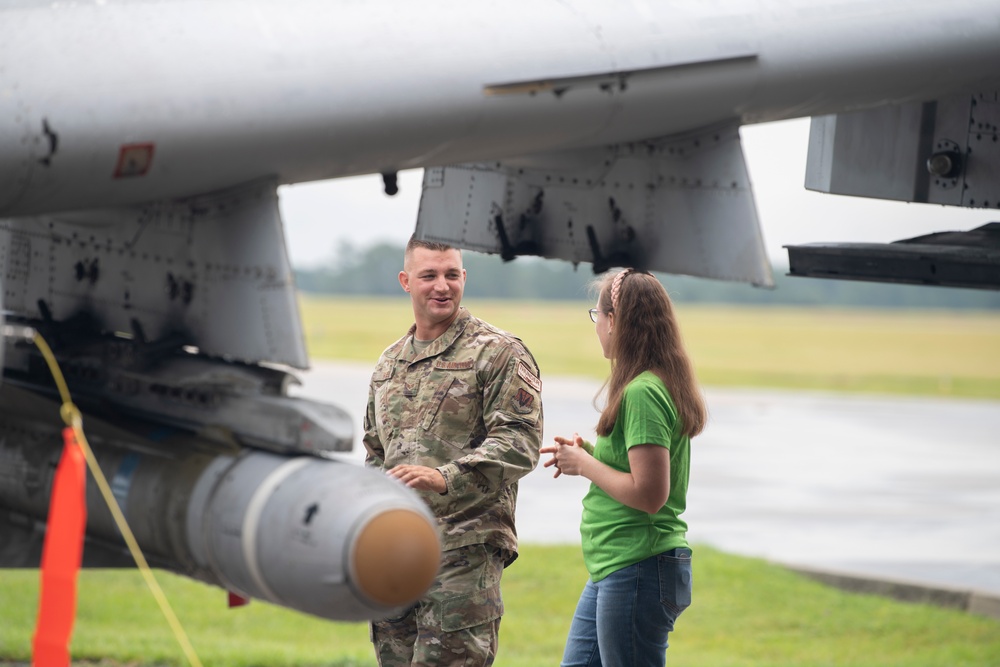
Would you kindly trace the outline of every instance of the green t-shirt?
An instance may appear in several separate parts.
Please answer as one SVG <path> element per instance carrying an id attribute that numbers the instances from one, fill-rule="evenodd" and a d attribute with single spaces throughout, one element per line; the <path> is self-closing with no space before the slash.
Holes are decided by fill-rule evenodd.
<path id="1" fill-rule="evenodd" d="M 592 580 L 596 582 L 617 570 L 673 548 L 689 546 L 686 539 L 687 524 L 679 518 L 686 506 L 690 461 L 690 439 L 680 433 L 676 408 L 664 384 L 654 373 L 646 370 L 628 384 L 624 392 L 617 420 L 610 436 L 599 436 L 594 447 L 595 458 L 619 471 L 630 472 L 628 449 L 633 446 L 649 444 L 667 447 L 670 452 L 670 492 L 666 503 L 656 514 L 649 514 L 619 503 L 593 483 L 583 501 L 581 532 L 584 561 Z"/>

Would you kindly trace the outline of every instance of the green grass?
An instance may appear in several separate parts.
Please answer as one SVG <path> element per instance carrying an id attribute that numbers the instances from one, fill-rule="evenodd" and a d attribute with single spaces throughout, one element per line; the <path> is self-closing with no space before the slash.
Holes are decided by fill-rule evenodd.
<path id="1" fill-rule="evenodd" d="M 678 306 L 678 314 L 684 338 L 703 385 L 832 390 L 937 396 L 1000 398 L 1000 314 L 978 312 L 837 310 L 833 309 L 697 306 Z M 578 375 L 604 379 L 608 370 L 586 312 L 589 302 L 525 302 L 468 300 L 466 304 L 474 314 L 521 337 L 533 352 L 544 375 Z M 300 303 L 310 352 L 315 359 L 344 359 L 373 363 L 385 347 L 400 336 L 413 321 L 408 298 L 342 298 L 303 296 Z"/>
<path id="2" fill-rule="evenodd" d="M 1000 664 L 1000 621 L 923 605 L 914 605 L 834 590 L 761 560 L 725 555 L 703 546 L 694 548 L 695 603 L 678 621 L 668 653 L 668 663 L 707 667 L 877 666 L 882 667 L 977 667 Z M 331 623 L 255 601 L 245 608 L 226 609 L 223 591 L 160 571 L 156 574 L 204 665 L 246 667 L 270 665 L 345 667 L 374 664 L 366 624 Z M 557 665 L 575 603 L 586 576 L 578 546 L 523 545 L 520 559 L 505 573 L 503 584 L 506 612 L 502 622 L 499 665 L 522 667 Z M 85 571 L 80 576 L 78 616 L 71 649 L 74 662 L 103 660 L 106 665 L 185 665 L 184 656 L 138 574 L 130 571 Z M 34 571 L 3 571 L 0 589 L 0 654 L 5 660 L 28 661 L 35 618 L 38 574 Z"/>

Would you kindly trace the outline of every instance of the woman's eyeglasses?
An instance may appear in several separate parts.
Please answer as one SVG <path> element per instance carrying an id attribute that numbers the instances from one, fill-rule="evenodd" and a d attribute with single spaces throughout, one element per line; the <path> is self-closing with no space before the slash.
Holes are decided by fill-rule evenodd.
<path id="1" fill-rule="evenodd" d="M 592 322 L 596 323 L 597 321 L 597 316 L 600 311 L 596 308 L 592 308 L 588 310 Z"/>

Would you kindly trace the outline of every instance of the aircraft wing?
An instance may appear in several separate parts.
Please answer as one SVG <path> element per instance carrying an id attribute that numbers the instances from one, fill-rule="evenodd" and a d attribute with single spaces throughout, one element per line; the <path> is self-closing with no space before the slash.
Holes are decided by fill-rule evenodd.
<path id="1" fill-rule="evenodd" d="M 913 202 L 988 209 L 1000 209 L 1000 95 L 994 90 L 813 118 L 811 127 L 805 187 L 821 192 Z M 1000 224 L 993 222 L 969 231 L 950 231 L 885 244 L 821 243 L 789 247 L 790 268 L 793 275 L 841 278 L 988 289 L 1000 289 Z"/>
<path id="2" fill-rule="evenodd" d="M 436 554 L 422 527 L 429 521 L 418 498 L 372 481 L 374 504 L 357 501 L 369 475 L 327 460 L 354 443 L 352 425 L 340 409 L 288 397 L 293 369 L 309 365 L 275 192 L 281 184 L 380 172 L 391 194 L 399 169 L 426 169 L 416 234 L 511 258 L 526 254 L 590 263 L 596 271 L 626 265 L 768 286 L 772 283 L 740 140 L 741 125 L 801 117 L 815 117 L 807 183 L 817 190 L 993 209 L 999 204 L 996 90 L 1000 90 L 1000 5 L 993 0 L 927 1 L 783 0 L 680 2 L 578 0 L 426 1 L 239 0 L 63 3 L 17 0 L 0 8 L 0 299 L 11 332 L 33 326 L 49 339 L 82 409 L 98 428 L 102 462 L 136 520 L 157 516 L 145 544 L 174 569 L 253 596 L 333 618 L 371 617 L 402 600 L 365 587 L 364 562 L 340 555 L 323 568 L 289 568 L 282 557 L 313 564 L 363 534 L 381 516 L 406 516 L 399 531 L 388 518 L 363 553 L 391 552 L 401 535 L 421 554 Z M 44 444 L 57 413 L 46 368 L 32 346 L 18 335 L 5 335 L 0 420 L 0 458 L 17 474 L 0 476 L 0 536 L 18 534 L 22 548 L 0 550 L 4 565 L 30 553 L 45 525 L 47 472 L 58 452 Z M 848 275 L 881 259 L 831 265 L 819 252 L 806 270 L 793 250 L 793 273 Z M 97 518 L 89 528 L 91 544 L 116 538 Z M 334 487 L 317 483 L 314 495 L 292 493 L 328 472 Z M 940 238 L 912 252 L 935 255 Z M 937 263 L 916 279 L 934 283 Z M 912 280 L 911 269 L 900 268 L 889 277 Z M 364 220 L 329 220 L 330 225 L 360 225 Z M 1000 285 L 994 272 L 977 286 Z"/>

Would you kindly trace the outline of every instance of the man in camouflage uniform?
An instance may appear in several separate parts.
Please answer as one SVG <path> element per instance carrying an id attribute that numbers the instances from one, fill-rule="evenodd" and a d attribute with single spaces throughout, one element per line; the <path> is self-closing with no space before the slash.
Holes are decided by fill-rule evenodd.
<path id="1" fill-rule="evenodd" d="M 372 375 L 365 424 L 366 462 L 420 492 L 438 520 L 443 553 L 440 573 L 426 596 L 397 616 L 372 623 L 371 634 L 380 667 L 410 666 L 493 665 L 503 607 L 499 583 L 503 568 L 518 556 L 514 517 L 518 480 L 537 465 L 542 432 L 541 387 L 537 365 L 519 339 L 476 318 L 460 306 L 466 276 L 460 251 L 449 246 L 410 239 L 398 280 L 411 297 L 415 322 L 406 335 L 384 351 Z"/>

